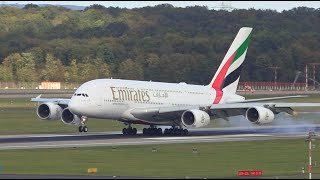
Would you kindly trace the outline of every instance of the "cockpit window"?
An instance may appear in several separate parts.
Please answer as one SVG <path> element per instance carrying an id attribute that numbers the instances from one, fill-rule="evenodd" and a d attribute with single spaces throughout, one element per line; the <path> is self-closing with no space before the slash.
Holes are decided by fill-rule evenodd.
<path id="1" fill-rule="evenodd" d="M 75 93 L 74 96 L 78 96 L 89 97 L 88 94 L 84 93 L 78 93 L 80 94 Z"/>

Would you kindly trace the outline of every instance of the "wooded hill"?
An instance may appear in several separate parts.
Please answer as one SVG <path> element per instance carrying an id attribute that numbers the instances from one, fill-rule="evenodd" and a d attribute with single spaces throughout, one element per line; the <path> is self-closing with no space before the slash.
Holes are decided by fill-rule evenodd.
<path id="1" fill-rule="evenodd" d="M 307 63 L 320 62 L 320 9 L 301 7 L 281 12 L 270 10 L 234 10 L 230 12 L 222 10 L 210 10 L 206 7 L 199 6 L 183 8 L 176 8 L 168 4 L 132 9 L 125 9 L 93 5 L 82 11 L 77 11 L 55 6 L 41 7 L 29 4 L 22 9 L 7 7 L 0 8 L 0 64 L 0 81 L 45 81 L 83 82 L 87 80 L 98 78 L 118 78 L 172 82 L 184 82 L 192 84 L 208 84 L 218 67 L 239 29 L 244 26 L 253 27 L 253 34 L 241 75 L 241 81 L 274 81 L 272 66 L 278 66 L 278 81 L 293 82 L 296 72 L 304 70 Z"/>

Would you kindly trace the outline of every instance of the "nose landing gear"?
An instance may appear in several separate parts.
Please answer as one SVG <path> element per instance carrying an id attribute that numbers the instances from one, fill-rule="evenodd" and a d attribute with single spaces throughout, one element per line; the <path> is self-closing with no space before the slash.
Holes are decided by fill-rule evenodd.
<path id="1" fill-rule="evenodd" d="M 79 132 L 88 132 L 88 128 L 89 127 L 85 126 L 85 122 L 89 119 L 85 116 L 81 116 L 80 120 L 81 118 L 80 124 L 81 122 L 81 126 L 79 126 Z"/>

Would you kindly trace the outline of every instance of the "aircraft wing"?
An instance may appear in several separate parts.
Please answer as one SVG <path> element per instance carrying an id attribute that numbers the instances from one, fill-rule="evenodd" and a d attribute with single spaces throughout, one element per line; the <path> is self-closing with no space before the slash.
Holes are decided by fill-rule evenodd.
<path id="1" fill-rule="evenodd" d="M 219 104 L 214 104 L 210 106 L 211 111 L 212 110 L 217 109 L 227 109 L 244 108 L 249 108 L 255 106 L 261 106 L 267 108 L 273 108 L 296 107 L 319 107 L 320 109 L 320 103 L 275 103 L 277 102 L 264 103 L 258 102 L 260 103 L 237 103 Z"/>
<path id="2" fill-rule="evenodd" d="M 179 119 L 184 111 L 192 109 L 197 109 L 205 111 L 213 118 L 220 118 L 228 120 L 228 117 L 240 115 L 245 115 L 246 110 L 250 108 L 259 106 L 260 107 L 264 107 L 269 109 L 276 113 L 285 112 L 294 116 L 295 112 L 292 108 L 299 107 L 319 107 L 320 111 L 320 103 L 287 103 L 265 102 L 267 103 L 259 102 L 255 102 L 253 103 L 238 103 L 218 104 L 214 104 L 208 107 L 194 106 L 186 106 L 168 107 L 146 108 L 138 108 L 132 109 L 130 113 L 136 118 L 145 119 L 152 119 L 153 117 L 173 119 Z"/>
<path id="3" fill-rule="evenodd" d="M 50 102 L 61 105 L 68 105 L 68 104 L 70 100 L 71 99 L 59 98 L 41 98 L 41 95 L 40 95 L 35 98 L 31 98 L 31 101 L 34 102 Z"/>
<path id="4" fill-rule="evenodd" d="M 288 96 L 274 97 L 266 98 L 250 99 L 240 101 L 228 102 L 229 103 L 243 103 L 256 102 L 260 102 L 274 100 L 287 99 L 291 98 L 295 98 L 308 97 L 307 95 L 298 95 L 294 96 Z"/>

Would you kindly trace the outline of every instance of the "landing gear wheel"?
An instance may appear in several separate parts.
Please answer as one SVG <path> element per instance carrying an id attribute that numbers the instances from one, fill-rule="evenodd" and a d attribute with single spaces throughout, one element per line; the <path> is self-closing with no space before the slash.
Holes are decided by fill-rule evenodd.
<path id="1" fill-rule="evenodd" d="M 188 135 L 188 130 L 186 129 L 183 130 L 183 135 L 186 135 L 184 136 Z"/>
<path id="2" fill-rule="evenodd" d="M 167 127 L 164 131 L 164 135 L 168 135 L 168 130 Z"/>
<path id="3" fill-rule="evenodd" d="M 125 128 L 124 127 L 122 131 L 123 135 L 126 135 L 127 133 L 127 129 Z"/>
<path id="4" fill-rule="evenodd" d="M 132 128 L 129 124 L 129 127 L 127 128 L 123 128 L 122 130 L 122 134 L 125 135 L 136 135 L 137 133 L 137 129 L 136 128 Z"/>
<path id="5" fill-rule="evenodd" d="M 88 132 L 88 127 L 86 126 L 79 126 L 79 132 Z"/>
<path id="6" fill-rule="evenodd" d="M 135 128 L 133 128 L 133 135 L 136 135 L 137 133 L 137 129 Z"/>
<path id="7" fill-rule="evenodd" d="M 128 135 L 132 135 L 132 130 L 129 128 L 125 128 L 125 134 Z"/>

